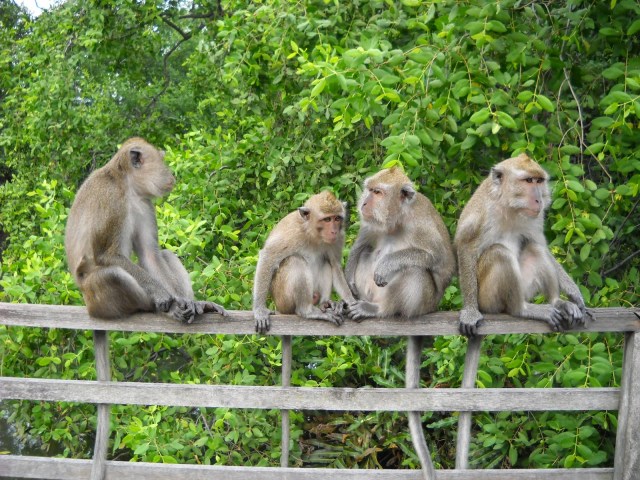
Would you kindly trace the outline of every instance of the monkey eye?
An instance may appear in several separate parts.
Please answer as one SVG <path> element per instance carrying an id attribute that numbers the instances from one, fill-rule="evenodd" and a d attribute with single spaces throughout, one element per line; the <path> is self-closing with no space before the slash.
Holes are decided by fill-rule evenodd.
<path id="1" fill-rule="evenodd" d="M 321 221 L 328 223 L 332 221 L 333 218 L 331 217 L 323 217 Z"/>
<path id="2" fill-rule="evenodd" d="M 524 180 L 528 183 L 533 183 L 534 179 L 531 177 L 529 177 Z"/>
<path id="3" fill-rule="evenodd" d="M 378 195 L 382 194 L 382 190 L 374 188 L 370 189 L 370 192 L 376 195 Z"/>
<path id="4" fill-rule="evenodd" d="M 343 217 L 338 215 L 339 216 L 335 216 L 334 220 L 337 222 L 341 222 L 343 221 Z"/>
<path id="5" fill-rule="evenodd" d="M 540 184 L 544 182 L 544 178 L 538 178 L 537 177 L 536 181 L 539 185 Z"/>

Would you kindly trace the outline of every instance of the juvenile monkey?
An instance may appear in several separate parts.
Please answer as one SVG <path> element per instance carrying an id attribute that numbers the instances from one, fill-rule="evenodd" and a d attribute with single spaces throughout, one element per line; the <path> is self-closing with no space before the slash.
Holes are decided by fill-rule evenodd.
<path id="1" fill-rule="evenodd" d="M 440 216 L 427 197 L 417 192 L 409 178 L 397 167 L 382 171 L 365 180 L 363 192 L 359 201 L 361 225 L 357 239 L 349 254 L 345 273 L 349 285 L 357 301 L 348 306 L 348 316 L 356 321 L 367 318 L 396 316 L 413 317 L 435 311 L 455 270 L 455 260 L 448 231 Z"/>
<path id="2" fill-rule="evenodd" d="M 165 312 L 173 318 L 190 324 L 196 314 L 211 312 L 227 315 L 225 309 L 212 302 L 195 301 L 188 273 L 176 255 L 171 250 L 159 250 L 155 209 L 152 200 L 170 192 L 175 184 L 174 176 L 163 161 L 164 153 L 140 138 L 131 138 L 125 142 L 115 155 L 106 165 L 92 173 L 81 186 L 72 205 L 66 225 L 65 244 L 68 265 L 83 295 L 89 314 L 98 318 L 118 318 L 138 312 Z M 134 251 L 138 259 L 138 264 L 132 262 L 131 256 Z"/>
<path id="3" fill-rule="evenodd" d="M 507 313 L 516 316 L 546 321 L 554 331 L 585 324 L 586 318 L 592 315 L 587 311 L 579 288 L 550 253 L 543 231 L 544 213 L 550 202 L 548 175 L 537 163 L 525 154 L 499 162 L 477 189 L 462 212 L 455 237 L 461 290 L 463 295 L 463 308 L 460 314 L 460 332 L 469 336 L 477 335 L 477 325 L 483 318 L 482 313 Z M 540 305 L 528 303 L 537 294 L 544 294 L 548 303 Z M 560 292 L 567 294 L 569 301 L 560 299 Z"/>
<path id="4" fill-rule="evenodd" d="M 343 302 L 332 302 L 330 297 L 334 287 L 343 300 L 350 302 L 354 300 L 348 287 L 341 266 L 341 260 L 345 237 L 344 227 L 345 205 L 330 192 L 325 191 L 311 197 L 303 206 L 285 216 L 272 230 L 260 252 L 254 280 L 253 297 L 253 309 L 257 333 L 266 333 L 270 327 L 270 312 L 266 304 L 270 292 L 279 313 L 296 314 L 302 317 L 329 321 L 340 326 L 343 321 L 342 312 Z"/>

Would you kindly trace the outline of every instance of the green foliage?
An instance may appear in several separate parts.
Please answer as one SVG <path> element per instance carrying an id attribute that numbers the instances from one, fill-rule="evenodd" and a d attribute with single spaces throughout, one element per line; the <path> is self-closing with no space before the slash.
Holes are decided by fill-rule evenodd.
<path id="1" fill-rule="evenodd" d="M 196 294 L 235 309 L 251 309 L 251 287 L 258 251 L 269 229 L 285 214 L 325 187 L 354 205 L 364 177 L 384 166 L 400 163 L 439 210 L 453 235 L 461 209 L 493 163 L 526 150 L 544 165 L 555 181 L 546 232 L 552 251 L 579 284 L 589 306 L 637 306 L 640 239 L 637 234 L 640 179 L 640 25 L 637 1 L 563 2 L 374 0 L 286 2 L 281 0 L 176 2 L 116 0 L 100 3 L 70 0 L 32 20 L 10 1 L 0 7 L 0 235 L 1 247 L 0 301 L 63 304 L 83 304 L 64 261 L 64 223 L 77 186 L 94 169 L 105 163 L 127 137 L 139 134 L 167 151 L 167 160 L 179 180 L 172 194 L 157 204 L 160 244 L 178 253 L 191 273 Z M 111 449 L 113 457 L 160 462 L 278 465 L 278 412 L 116 406 Z M 117 380 L 273 385 L 279 383 L 280 343 L 272 337 L 173 336 L 154 334 L 112 335 L 114 375 Z M 608 412 L 475 414 L 473 460 L 478 467 L 611 466 L 616 417 Z M 618 386 L 622 343 L 617 335 L 529 336 L 487 338 L 478 376 L 478 387 Z M 416 468 L 403 414 L 292 412 L 292 457 L 297 465 Z M 405 343 L 393 338 L 295 338 L 293 384 L 308 386 L 403 386 Z M 95 378 L 91 338 L 81 332 L 0 327 L 0 371 L 1 375 L 61 378 Z M 94 408 L 82 405 L 18 402 L 1 406 L 20 437 L 38 440 L 45 449 L 76 457 L 90 456 Z M 458 336 L 435 338 L 424 352 L 424 386 L 459 386 L 465 340 Z M 422 420 L 438 466 L 452 467 L 456 416 L 425 413 Z M 459 309 L 462 300 L 456 281 L 446 291 L 442 309 Z M 354 211 L 346 245 L 351 246 L 359 225 Z"/>

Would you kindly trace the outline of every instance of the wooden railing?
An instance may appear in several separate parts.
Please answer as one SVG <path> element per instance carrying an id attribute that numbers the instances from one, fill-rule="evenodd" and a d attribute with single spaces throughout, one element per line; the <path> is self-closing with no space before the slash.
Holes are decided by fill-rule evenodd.
<path id="1" fill-rule="evenodd" d="M 97 381 L 0 377 L 0 399 L 19 399 L 39 401 L 92 403 L 98 405 L 98 422 L 93 460 L 0 455 L 0 476 L 55 479 L 183 479 L 267 480 L 284 479 L 322 480 L 338 471 L 319 468 L 288 468 L 289 444 L 288 410 L 427 411 L 459 411 L 456 469 L 434 471 L 430 458 L 421 456 L 419 451 L 428 452 L 426 445 L 414 445 L 424 465 L 422 470 L 339 470 L 339 478 L 384 480 L 415 479 L 550 480 L 640 480 L 640 310 L 618 308 L 593 309 L 597 319 L 579 332 L 625 332 L 625 346 L 621 388 L 496 388 L 474 389 L 482 336 L 489 334 L 529 333 L 550 333 L 544 323 L 489 314 L 480 328 L 481 336 L 469 342 L 462 388 L 311 388 L 290 386 L 291 362 L 291 336 L 333 335 L 410 336 L 457 335 L 458 312 L 439 312 L 413 319 L 372 320 L 359 323 L 348 322 L 338 328 L 326 322 L 301 319 L 295 316 L 273 315 L 270 334 L 283 336 L 282 385 L 265 387 L 250 386 L 172 384 L 117 382 L 110 380 L 108 331 L 179 333 L 236 334 L 254 334 L 254 323 L 251 311 L 234 311 L 227 317 L 204 315 L 188 326 L 160 316 L 145 313 L 117 321 L 104 321 L 90 318 L 84 307 L 74 307 L 0 303 L 0 324 L 12 326 L 94 330 Z M 121 404 L 276 409 L 282 410 L 282 467 L 244 467 L 177 465 L 106 461 L 109 436 L 110 407 L 112 403 Z M 522 470 L 468 470 L 471 414 L 478 411 L 548 411 L 619 410 L 614 468 Z M 407 354 L 419 358 L 420 349 Z M 406 374 L 418 376 L 418 370 Z"/>

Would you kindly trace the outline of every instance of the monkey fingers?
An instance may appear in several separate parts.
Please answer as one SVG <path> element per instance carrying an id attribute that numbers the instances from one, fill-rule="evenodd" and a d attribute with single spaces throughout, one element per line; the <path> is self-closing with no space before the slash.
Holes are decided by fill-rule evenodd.
<path id="1" fill-rule="evenodd" d="M 195 316 L 196 310 L 195 304 L 192 300 L 178 297 L 174 299 L 174 301 L 169 311 L 170 316 L 184 323 L 192 323 Z"/>
<path id="2" fill-rule="evenodd" d="M 558 332 L 565 330 L 563 324 L 565 323 L 565 319 L 564 315 L 559 309 L 554 307 L 549 317 L 546 321 L 549 325 L 552 330 Z"/>
<path id="3" fill-rule="evenodd" d="M 156 312 L 169 312 L 174 302 L 174 298 L 167 293 L 167 295 L 160 298 L 154 299 L 154 307 Z"/>
<path id="4" fill-rule="evenodd" d="M 475 337 L 478 333 L 478 325 L 483 321 L 483 316 L 478 310 L 474 309 L 464 309 L 460 312 L 459 323 L 459 327 L 460 333 L 468 337 Z"/>
<path id="5" fill-rule="evenodd" d="M 377 317 L 379 309 L 377 305 L 366 301 L 358 300 L 348 305 L 347 310 L 347 314 L 349 318 L 357 322 L 359 322 L 365 319 Z"/>
<path id="6" fill-rule="evenodd" d="M 342 301 L 335 301 L 329 300 L 320 305 L 320 310 L 330 316 L 329 321 L 339 326 L 344 323 L 344 314 L 346 306 L 346 302 Z"/>
<path id="7" fill-rule="evenodd" d="M 562 316 L 564 321 L 567 328 L 571 328 L 577 326 L 583 326 L 585 323 L 585 312 L 579 306 L 572 302 L 561 300 L 554 303 L 554 307 L 559 311 Z"/>
<path id="8" fill-rule="evenodd" d="M 210 313 L 215 313 L 219 314 L 223 316 L 229 316 L 229 314 L 224 307 L 213 302 L 207 301 L 195 301 L 195 314 Z"/>
<path id="9" fill-rule="evenodd" d="M 268 332 L 270 328 L 270 319 L 271 311 L 265 308 L 263 309 L 254 309 L 255 331 L 259 334 L 264 334 Z"/>

